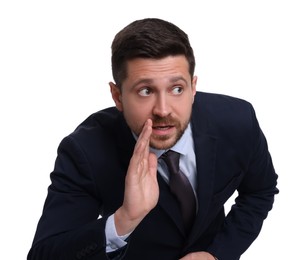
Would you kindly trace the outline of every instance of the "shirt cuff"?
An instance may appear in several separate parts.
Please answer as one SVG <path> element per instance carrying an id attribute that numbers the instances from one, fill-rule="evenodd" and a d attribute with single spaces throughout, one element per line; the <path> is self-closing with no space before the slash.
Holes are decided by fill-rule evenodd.
<path id="1" fill-rule="evenodd" d="M 114 219 L 114 214 L 110 216 L 109 216 L 106 222 L 105 230 L 106 240 L 106 253 L 109 253 L 117 250 L 125 246 L 127 243 L 125 240 L 128 238 L 131 233 L 121 236 L 118 235 L 116 229 Z"/>

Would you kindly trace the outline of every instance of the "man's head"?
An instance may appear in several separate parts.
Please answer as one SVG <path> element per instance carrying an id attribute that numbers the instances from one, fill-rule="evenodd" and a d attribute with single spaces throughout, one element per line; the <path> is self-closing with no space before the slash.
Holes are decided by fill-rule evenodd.
<path id="1" fill-rule="evenodd" d="M 176 26 L 168 22 L 158 19 L 149 18 L 133 22 L 122 30 L 116 35 L 112 45 L 112 67 L 115 83 L 110 83 L 112 95 L 118 109 L 123 112 L 128 125 L 135 134 L 139 135 L 146 120 L 151 117 L 153 124 L 153 129 L 150 142 L 151 146 L 158 149 L 165 149 L 169 148 L 175 144 L 181 136 L 189 123 L 194 96 L 196 92 L 196 83 L 197 79 L 194 75 L 195 61 L 192 49 L 189 42 L 188 37 L 183 31 Z"/>

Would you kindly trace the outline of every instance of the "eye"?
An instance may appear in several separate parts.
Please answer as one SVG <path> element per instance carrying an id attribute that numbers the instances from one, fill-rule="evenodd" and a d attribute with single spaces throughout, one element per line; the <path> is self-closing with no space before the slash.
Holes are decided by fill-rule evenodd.
<path id="1" fill-rule="evenodd" d="M 178 95 L 182 93 L 183 92 L 183 88 L 179 86 L 176 86 L 172 88 L 172 92 L 174 95 Z"/>
<path id="2" fill-rule="evenodd" d="M 145 96 L 143 97 L 148 96 L 152 93 L 151 89 L 147 88 L 143 88 L 139 90 L 138 93 L 140 96 Z"/>

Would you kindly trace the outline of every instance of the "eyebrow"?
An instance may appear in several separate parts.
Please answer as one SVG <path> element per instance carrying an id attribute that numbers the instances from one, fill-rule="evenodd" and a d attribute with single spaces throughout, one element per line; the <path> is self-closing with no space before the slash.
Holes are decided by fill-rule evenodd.
<path id="1" fill-rule="evenodd" d="M 136 82 L 132 85 L 132 88 L 134 88 L 140 84 L 152 84 L 153 82 L 153 80 L 148 78 L 144 78 L 146 79 L 141 79 Z"/>
<path id="2" fill-rule="evenodd" d="M 184 77 L 180 76 L 177 76 L 170 79 L 171 84 L 172 83 L 182 80 L 183 81 L 187 84 L 188 83 L 186 79 Z"/>
<path id="3" fill-rule="evenodd" d="M 149 84 L 147 85 L 153 84 L 154 80 L 149 78 L 143 78 L 145 79 L 141 79 L 134 84 L 133 84 L 132 88 L 134 88 L 140 84 Z M 187 80 L 184 77 L 180 76 L 177 76 L 170 78 L 169 82 L 172 83 L 179 82 L 177 81 L 182 81 L 187 84 L 188 84 Z"/>

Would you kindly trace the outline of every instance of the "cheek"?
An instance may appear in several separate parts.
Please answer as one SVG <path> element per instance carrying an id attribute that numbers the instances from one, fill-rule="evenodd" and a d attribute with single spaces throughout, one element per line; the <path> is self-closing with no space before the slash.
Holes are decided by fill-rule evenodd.
<path id="1" fill-rule="evenodd" d="M 151 113 L 147 106 L 143 104 L 139 104 L 131 103 L 127 102 L 126 104 L 124 101 L 123 106 L 123 112 L 126 120 L 130 126 L 132 128 L 136 127 L 137 128 L 143 125 L 145 121 L 149 118 L 151 118 Z"/>
<path id="2" fill-rule="evenodd" d="M 187 100 L 189 101 L 181 102 L 180 103 L 180 104 L 176 106 L 176 110 L 179 115 L 182 119 L 190 116 L 190 114 L 192 106 L 192 102 L 191 101 L 193 100 Z"/>
<path id="3" fill-rule="evenodd" d="M 142 104 L 138 102 L 133 102 L 130 100 L 126 102 L 124 102 L 122 103 L 123 107 L 123 112 L 124 110 L 125 114 L 130 116 L 134 118 L 140 118 L 144 116 L 147 112 L 148 109 L 147 108 L 145 104 Z"/>
<path id="4" fill-rule="evenodd" d="M 131 95 L 124 99 L 123 100 L 123 109 L 127 111 L 124 112 L 128 112 L 128 113 L 138 117 L 145 116 L 149 115 L 152 111 L 152 105 L 153 107 L 152 100 L 153 99 L 143 99 L 135 98 L 135 97 Z"/>

